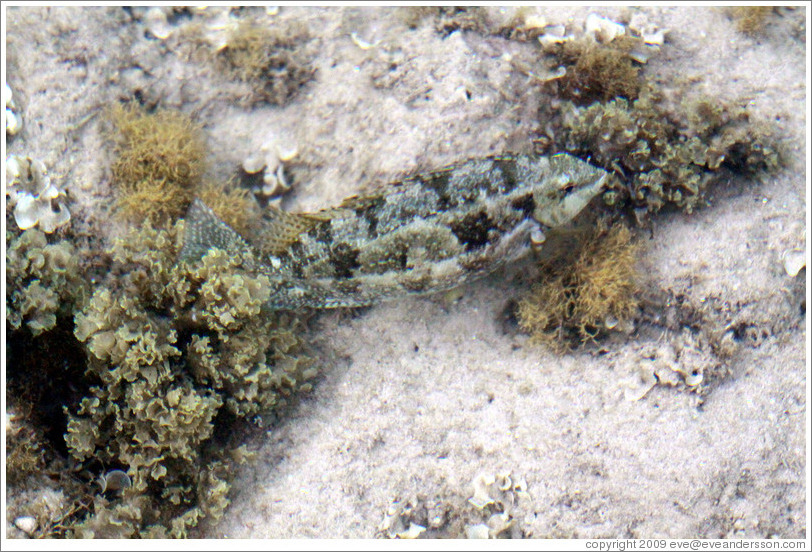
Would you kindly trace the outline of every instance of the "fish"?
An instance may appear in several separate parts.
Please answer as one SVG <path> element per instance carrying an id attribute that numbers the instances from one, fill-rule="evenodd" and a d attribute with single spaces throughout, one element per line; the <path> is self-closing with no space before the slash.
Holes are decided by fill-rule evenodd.
<path id="1" fill-rule="evenodd" d="M 239 256 L 246 270 L 266 275 L 273 287 L 267 307 L 282 310 L 308 308 L 323 309 L 366 306 L 404 296 L 446 291 L 489 274 L 543 246 L 546 232 L 570 223 L 606 187 L 607 172 L 571 155 L 562 153 L 548 156 L 518 154 L 474 158 L 433 171 L 415 174 L 365 193 L 344 199 L 339 205 L 313 213 L 291 213 L 269 207 L 264 214 L 260 232 L 249 241 L 224 222 L 199 197 L 193 200 L 185 217 L 184 236 L 178 262 L 195 263 L 214 247 Z"/>

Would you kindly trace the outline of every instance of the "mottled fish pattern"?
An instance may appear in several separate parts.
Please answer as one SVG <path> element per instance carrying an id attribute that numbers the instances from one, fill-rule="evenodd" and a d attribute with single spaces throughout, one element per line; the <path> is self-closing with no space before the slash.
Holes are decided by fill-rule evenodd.
<path id="1" fill-rule="evenodd" d="M 608 173 L 566 153 L 550 156 L 510 155 L 473 159 L 433 172 L 414 175 L 365 195 L 350 197 L 336 207 L 310 214 L 292 214 L 270 208 L 264 219 L 262 235 L 250 243 L 222 221 L 199 199 L 194 200 L 187 214 L 184 241 L 179 260 L 194 263 L 214 247 L 242 257 L 246 268 L 269 276 L 274 289 L 268 306 L 276 309 L 358 307 L 408 294 L 444 291 L 491 272 L 531 251 L 531 242 L 542 242 L 544 230 L 564 225 L 580 213 L 592 199 L 602 191 Z"/>

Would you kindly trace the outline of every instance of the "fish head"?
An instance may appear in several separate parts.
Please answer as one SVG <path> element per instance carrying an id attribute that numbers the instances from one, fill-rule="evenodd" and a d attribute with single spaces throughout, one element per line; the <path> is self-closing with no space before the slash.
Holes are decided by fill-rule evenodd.
<path id="1" fill-rule="evenodd" d="M 549 228 L 555 228 L 566 224 L 578 215 L 590 202 L 593 198 L 602 192 L 606 184 L 607 172 L 569 154 L 556 154 L 549 159 L 549 175 L 534 190 L 533 194 L 535 205 L 533 216 L 535 220 Z"/>

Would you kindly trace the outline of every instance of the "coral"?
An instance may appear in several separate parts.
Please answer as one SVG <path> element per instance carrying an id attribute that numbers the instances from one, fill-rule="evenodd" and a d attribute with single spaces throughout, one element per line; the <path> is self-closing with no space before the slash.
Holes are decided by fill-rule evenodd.
<path id="1" fill-rule="evenodd" d="M 763 126 L 751 124 L 746 110 L 742 107 L 721 105 L 709 99 L 684 100 L 680 114 L 669 113 L 647 88 L 638 100 L 633 101 L 617 98 L 604 104 L 596 103 L 588 107 L 578 107 L 571 103 L 564 105 L 553 149 L 563 150 L 591 159 L 593 163 L 623 176 L 632 204 L 653 213 L 670 203 L 689 212 L 703 204 L 708 187 L 722 178 L 721 166 L 744 173 L 777 169 L 780 161 L 771 133 Z M 616 199 L 614 190 L 608 197 L 610 202 Z"/>
<path id="2" fill-rule="evenodd" d="M 230 32 L 223 47 L 217 53 L 225 68 L 235 79 L 251 84 L 256 101 L 265 102 L 275 105 L 285 105 L 305 83 L 312 79 L 315 70 L 312 64 L 312 53 L 304 46 L 310 39 L 307 29 L 301 25 L 291 24 L 285 26 L 277 25 L 270 27 L 247 21 L 242 21 Z"/>
<path id="3" fill-rule="evenodd" d="M 542 279 L 529 294 L 520 300 L 518 307 L 518 316 L 520 327 L 533 335 L 534 339 L 559 347 L 563 347 L 592 340 L 629 320 L 637 311 L 637 288 L 635 265 L 637 248 L 632 240 L 631 232 L 625 226 L 617 225 L 607 230 L 596 230 L 594 235 L 586 239 L 576 254 L 571 258 L 567 255 L 558 255 L 544 261 L 542 265 Z"/>
<path id="4" fill-rule="evenodd" d="M 12 329 L 19 329 L 23 324 L 36 336 L 53 328 L 56 324 L 58 314 L 66 315 L 70 313 L 74 304 L 83 298 L 86 290 L 84 280 L 78 270 L 78 258 L 74 246 L 67 240 L 49 244 L 45 234 L 37 228 L 31 228 L 16 236 L 7 231 L 7 265 L 6 272 L 8 288 L 7 295 L 6 318 Z"/>
<path id="5" fill-rule="evenodd" d="M 118 212 L 129 220 L 159 222 L 177 219 L 185 210 L 193 197 L 205 168 L 206 148 L 201 130 L 187 115 L 172 111 L 143 112 L 140 108 L 133 105 L 116 105 L 108 113 L 115 129 L 112 135 L 116 139 L 115 158 L 111 168 L 113 185 L 116 189 Z"/>
<path id="6" fill-rule="evenodd" d="M 268 312 L 264 307 L 271 290 L 268 278 L 243 269 L 241 260 L 214 248 L 197 263 L 176 263 L 185 221 L 181 220 L 161 230 L 147 224 L 114 241 L 111 250 L 113 265 L 109 279 L 95 291 L 87 305 L 75 314 L 75 335 L 89 353 L 87 377 L 95 383 L 75 407 L 66 409 L 68 450 L 73 460 L 89 467 L 99 463 L 125 472 L 131 482 L 111 498 L 110 492 L 95 496 L 91 515 L 73 527 L 73 536 L 156 537 L 182 537 L 204 517 L 217 519 L 228 504 L 229 479 L 235 465 L 249 456 L 229 439 L 228 423 L 255 422 L 285 405 L 293 392 L 310 389 L 309 381 L 316 373 L 309 358 L 302 355 L 297 320 Z"/>
<path id="7" fill-rule="evenodd" d="M 38 225 L 45 233 L 52 233 L 59 227 L 68 223 L 70 219 L 70 213 L 66 206 L 66 194 L 63 190 L 52 184 L 46 168 L 42 162 L 28 157 L 11 156 L 7 159 L 6 170 L 7 187 L 6 193 L 9 197 L 8 205 L 14 207 L 13 213 L 15 221 L 22 231 Z"/>

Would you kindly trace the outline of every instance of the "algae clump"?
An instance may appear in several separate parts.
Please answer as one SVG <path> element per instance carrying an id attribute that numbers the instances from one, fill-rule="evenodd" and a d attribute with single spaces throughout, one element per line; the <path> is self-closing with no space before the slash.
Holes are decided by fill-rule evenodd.
<path id="1" fill-rule="evenodd" d="M 544 261 L 541 266 L 542 281 L 519 301 L 517 313 L 520 327 L 531 334 L 535 340 L 550 344 L 557 348 L 565 348 L 590 341 L 631 319 L 637 311 L 638 278 L 635 267 L 637 247 L 633 241 L 631 232 L 625 226 L 615 225 L 608 230 L 600 229 L 583 241 L 581 247 L 573 254 L 562 254 Z"/>
<path id="2" fill-rule="evenodd" d="M 578 105 L 588 105 L 596 101 L 605 102 L 618 97 L 634 100 L 640 95 L 643 84 L 639 76 L 640 64 L 635 62 L 630 55 L 633 50 L 642 46 L 643 42 L 639 37 L 621 36 L 605 44 L 599 44 L 588 38 L 566 41 L 555 46 L 560 50 L 557 54 L 558 61 L 567 69 L 563 77 L 549 81 L 550 85 L 554 86 L 559 97 L 570 100 Z"/>
<path id="3" fill-rule="evenodd" d="M 7 294 L 6 319 L 12 329 L 19 329 L 23 324 L 36 336 L 55 328 L 59 314 L 69 315 L 75 300 L 84 296 L 85 283 L 78 271 L 78 259 L 75 247 L 67 239 L 49 243 L 44 232 L 36 228 L 30 228 L 17 236 L 7 231 L 6 273 L 8 286 Z"/>
<path id="4" fill-rule="evenodd" d="M 108 113 L 114 127 L 112 135 L 115 139 L 115 158 L 111 166 L 112 182 L 116 192 L 116 206 L 119 214 L 131 221 L 148 221 L 160 223 L 176 219 L 183 214 L 194 196 L 205 169 L 206 148 L 201 128 L 185 114 L 169 110 L 159 110 L 149 114 L 135 105 L 115 105 Z"/>
<path id="5" fill-rule="evenodd" d="M 763 126 L 750 123 L 749 113 L 743 107 L 720 105 L 707 98 L 683 101 L 681 114 L 670 113 L 661 105 L 653 92 L 647 89 L 635 102 L 621 98 L 580 108 L 571 102 L 562 105 L 557 119 L 556 147 L 579 156 L 590 157 L 593 163 L 617 174 L 625 185 L 609 191 L 606 196 L 608 204 L 630 202 L 634 207 L 653 214 L 670 204 L 689 212 L 705 204 L 708 188 L 723 178 L 722 168 L 746 174 L 777 170 L 781 161 L 770 131 Z"/>
<path id="6" fill-rule="evenodd" d="M 226 44 L 217 54 L 224 68 L 233 78 L 251 85 L 255 101 L 268 103 L 274 105 L 284 105 L 293 97 L 304 84 L 312 79 L 315 72 L 312 62 L 312 54 L 305 44 L 311 39 L 307 30 L 303 25 L 292 24 L 285 26 L 271 28 L 251 22 L 244 21 L 231 31 L 226 40 Z"/>

